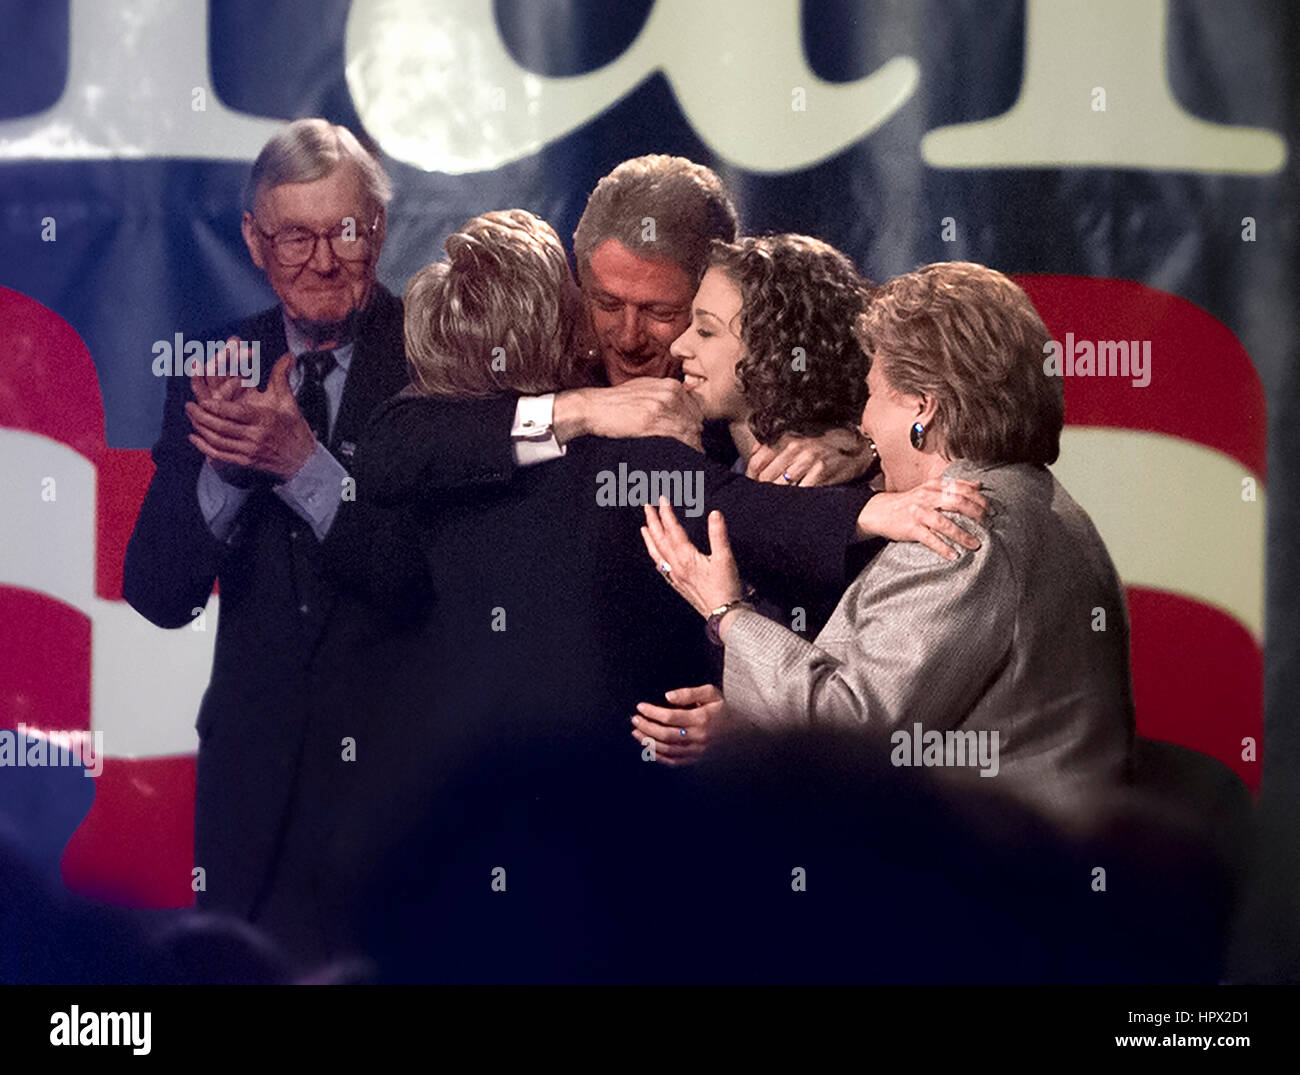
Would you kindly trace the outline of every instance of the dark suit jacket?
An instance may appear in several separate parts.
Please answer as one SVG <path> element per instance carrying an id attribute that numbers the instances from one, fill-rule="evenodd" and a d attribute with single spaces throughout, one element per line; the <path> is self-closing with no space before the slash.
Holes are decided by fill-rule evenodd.
<path id="1" fill-rule="evenodd" d="M 337 653 L 356 673 L 328 707 L 331 717 L 314 730 L 306 768 L 320 789 L 304 795 L 337 810 L 317 889 L 343 903 L 397 841 L 430 809 L 443 815 L 460 809 L 448 788 L 488 764 L 504 800 L 530 811 L 554 795 L 538 757 L 621 773 L 628 785 L 645 788 L 644 806 L 651 811 L 655 782 L 671 779 L 671 770 L 643 762 L 629 720 L 637 701 L 661 701 L 665 690 L 711 680 L 710 650 L 700 617 L 658 575 L 640 539 L 643 512 L 637 505 L 606 506 L 597 493 L 620 469 L 698 474 L 703 497 L 697 516 L 677 515 L 703 545 L 708 510 L 722 510 L 745 575 L 764 588 L 838 594 L 845 582 L 846 552 L 868 490 L 803 490 L 753 482 L 673 440 L 581 438 L 559 460 L 516 470 L 508 484 L 471 479 L 450 464 L 466 447 L 454 432 L 470 419 L 498 432 L 498 450 L 483 457 L 494 474 L 508 453 L 513 399 L 460 402 L 399 398 L 378 411 L 353 460 L 359 500 L 344 504 L 325 545 L 343 576 L 361 575 L 374 550 L 359 510 L 370 497 L 373 507 L 401 507 L 418 530 L 434 598 L 429 616 L 415 629 L 391 633 L 379 644 Z M 355 758 L 344 760 L 338 745 L 348 737 L 356 743 Z M 344 906 L 337 911 L 346 922 L 356 909 Z"/>
<path id="2" fill-rule="evenodd" d="M 195 488 L 204 457 L 186 440 L 191 428 L 183 406 L 193 397 L 186 377 L 170 380 L 161 435 L 152 452 L 156 468 L 126 553 L 123 595 L 138 611 L 160 627 L 189 626 L 194 609 L 203 607 L 218 580 L 220 600 L 213 670 L 196 725 L 200 739 L 196 798 L 195 864 L 205 869 L 207 889 L 199 894 L 200 905 L 255 918 L 270 885 L 297 773 L 304 730 L 346 668 L 320 660 L 320 641 L 328 626 L 351 638 L 382 637 L 397 606 L 347 605 L 348 624 L 340 624 L 339 586 L 325 573 L 322 549 L 309 526 L 273 494 L 268 482 L 254 487 L 228 543 L 215 539 L 202 517 Z M 356 441 L 371 410 L 406 385 L 401 301 L 379 286 L 362 318 L 330 448 L 346 468 L 350 462 L 339 446 Z M 423 577 L 409 574 L 411 546 L 394 515 L 373 509 L 361 504 L 359 521 L 369 534 L 373 550 L 371 588 L 392 595 L 419 593 Z M 241 338 L 261 341 L 261 390 L 276 359 L 288 349 L 279 306 L 238 326 Z M 472 458 L 481 428 L 469 422 L 451 435 L 463 439 Z M 469 472 L 482 475 L 490 448 L 484 444 Z"/>

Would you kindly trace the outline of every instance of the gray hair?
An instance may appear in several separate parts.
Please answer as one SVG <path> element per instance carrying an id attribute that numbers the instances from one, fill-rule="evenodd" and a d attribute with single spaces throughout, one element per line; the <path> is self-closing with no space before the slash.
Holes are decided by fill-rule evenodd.
<path id="1" fill-rule="evenodd" d="M 596 184 L 574 233 L 574 250 L 580 278 L 585 278 L 593 250 L 611 238 L 638 256 L 666 260 L 678 265 L 698 283 L 708 266 L 711 241 L 717 239 L 733 244 L 739 231 L 738 214 L 719 177 L 711 169 L 682 157 L 652 154 L 624 161 Z"/>
<path id="2" fill-rule="evenodd" d="M 392 199 L 392 185 L 384 169 L 374 155 L 365 149 L 349 129 L 318 118 L 294 120 L 281 132 L 269 140 L 258 155 L 242 194 L 243 210 L 254 213 L 258 195 L 263 191 L 287 183 L 310 182 L 328 176 L 347 159 L 358 167 L 366 197 L 378 213 Z"/>

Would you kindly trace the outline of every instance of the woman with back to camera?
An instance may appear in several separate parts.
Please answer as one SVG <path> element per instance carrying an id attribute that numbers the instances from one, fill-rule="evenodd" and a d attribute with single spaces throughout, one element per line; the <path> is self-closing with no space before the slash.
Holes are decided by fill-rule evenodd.
<path id="1" fill-rule="evenodd" d="M 724 700 L 682 711 L 642 704 L 640 734 L 653 736 L 681 761 L 693 760 L 733 721 L 769 728 L 861 727 L 865 730 L 998 733 L 998 771 L 1041 804 L 1070 810 L 1089 792 L 1122 780 L 1128 773 L 1134 728 L 1126 604 L 1114 565 L 1089 518 L 1047 470 L 1057 457 L 1065 410 L 1062 384 L 1041 367 L 1048 332 L 1024 292 L 1004 275 L 973 263 L 939 263 L 891 280 L 874 294 L 856 332 L 870 366 L 861 429 L 875 444 L 888 491 L 910 490 L 936 478 L 979 480 L 994 509 L 976 529 L 980 548 L 958 547 L 950 560 L 914 544 L 891 544 L 868 564 L 846 592 L 824 630 L 811 643 L 746 607 L 722 516 L 710 515 L 710 556 L 692 546 L 668 507 L 647 510 L 646 547 L 674 588 L 712 623 L 725 649 Z M 1093 630 L 1097 608 L 1107 610 L 1108 631 Z"/>

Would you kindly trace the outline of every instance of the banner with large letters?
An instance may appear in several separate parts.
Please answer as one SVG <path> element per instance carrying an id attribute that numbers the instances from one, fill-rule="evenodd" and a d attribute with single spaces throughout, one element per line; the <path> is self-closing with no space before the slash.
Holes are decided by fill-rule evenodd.
<path id="1" fill-rule="evenodd" d="M 38 4 L 0 1 L 0 728 L 14 731 L 0 755 L 0 810 L 20 811 L 34 854 L 57 852 L 70 887 L 142 907 L 190 904 L 194 720 L 210 666 L 220 595 L 177 632 L 153 628 L 121 600 L 121 558 L 151 471 L 165 387 L 155 368 L 156 343 L 195 338 L 275 301 L 239 237 L 239 194 L 253 156 L 286 119 L 317 114 L 350 126 L 380 150 L 396 187 L 379 277 L 397 293 L 470 215 L 518 205 L 548 219 L 567 240 L 595 181 L 623 159 L 649 152 L 683 154 L 717 169 L 738 203 L 745 232 L 810 232 L 842 248 L 876 281 L 935 260 L 975 260 L 1015 275 L 1041 310 L 1056 343 L 1045 359 L 1065 379 L 1068 428 L 1056 473 L 1096 521 L 1124 580 L 1131 610 L 1139 731 L 1216 756 L 1258 792 L 1274 771 L 1267 748 L 1294 713 L 1281 640 L 1300 633 L 1294 528 L 1297 478 L 1285 458 L 1296 437 L 1297 137 L 1296 13 L 1287 2 L 1194 0 L 492 0 L 70 0 Z M 64 752 L 95 775 L 91 794 L 59 768 L 41 733 L 69 733 Z"/>

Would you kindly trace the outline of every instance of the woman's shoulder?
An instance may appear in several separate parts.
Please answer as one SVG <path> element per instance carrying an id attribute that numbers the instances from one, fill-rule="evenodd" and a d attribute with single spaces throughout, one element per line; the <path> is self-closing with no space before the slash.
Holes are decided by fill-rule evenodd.
<path id="1" fill-rule="evenodd" d="M 995 514 L 988 521 L 989 545 L 1004 551 L 1015 574 L 1022 578 L 1031 570 L 1038 579 L 1061 578 L 1068 574 L 1094 576 L 1110 583 L 1116 572 L 1104 542 L 1085 509 L 1070 494 L 1047 466 L 1032 464 L 1015 464 L 991 467 L 950 467 L 951 476 L 979 480 Z"/>
<path id="2" fill-rule="evenodd" d="M 1100 543 L 1096 530 L 1088 514 L 1069 493 L 1047 466 L 1033 464 L 1013 464 L 995 467 L 973 468 L 953 476 L 974 475 L 973 480 L 979 480 L 996 511 L 994 529 L 1002 534 L 1003 540 L 1038 544 L 1057 534 L 1071 534 L 1077 539 Z"/>
<path id="3" fill-rule="evenodd" d="M 1014 551 L 991 520 L 985 525 L 952 513 L 944 514 L 979 539 L 979 549 L 950 546 L 956 556 L 948 558 L 919 542 L 891 541 L 866 564 L 853 585 L 861 602 L 877 601 L 884 595 L 913 589 L 935 592 L 937 601 L 954 600 L 965 591 L 997 592 L 1012 598 L 1019 587 Z"/>
<path id="4" fill-rule="evenodd" d="M 363 486 L 382 503 L 398 502 L 446 488 L 474 484 L 498 484 L 509 480 L 512 468 L 510 432 L 517 401 L 509 396 L 462 400 L 418 395 L 407 389 L 379 405 L 368 417 L 349 468 L 359 488 Z"/>
<path id="5" fill-rule="evenodd" d="M 469 416 L 502 413 L 514 413 L 518 399 L 513 393 L 479 398 L 458 398 L 423 395 L 413 384 L 408 386 L 376 407 L 370 416 L 367 424 L 370 430 L 398 423 L 411 426 L 432 425 L 450 418 L 462 419 Z"/>
<path id="6" fill-rule="evenodd" d="M 991 508 L 991 514 L 986 519 L 986 528 L 994 542 L 1015 546 L 1023 543 L 1036 541 L 1045 529 L 1058 525 L 1059 521 L 1054 516 L 1054 505 L 1062 488 L 1046 466 L 1025 463 L 985 465 L 958 460 L 944 471 L 944 477 L 978 482 Z M 960 520 L 969 527 L 976 525 L 967 520 Z"/>
<path id="7" fill-rule="evenodd" d="M 981 542 L 976 550 L 949 545 L 956 556 L 948 559 L 921 542 L 890 541 L 867 563 L 854 582 L 857 601 L 868 603 L 910 590 L 931 592 L 938 605 L 959 600 L 963 593 L 997 594 L 999 603 L 1014 603 L 1018 596 L 1023 575 L 1018 566 L 1028 544 L 1023 540 L 1027 515 L 1035 498 L 1049 500 L 1045 493 L 1034 490 L 1034 486 L 1043 480 L 1040 476 L 1010 468 L 982 467 L 965 463 L 948 467 L 943 476 L 979 482 L 992 510 L 982 522 L 949 511 L 943 514 Z M 1052 477 L 1044 471 L 1048 483 Z"/>

